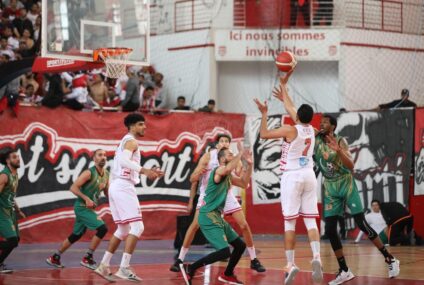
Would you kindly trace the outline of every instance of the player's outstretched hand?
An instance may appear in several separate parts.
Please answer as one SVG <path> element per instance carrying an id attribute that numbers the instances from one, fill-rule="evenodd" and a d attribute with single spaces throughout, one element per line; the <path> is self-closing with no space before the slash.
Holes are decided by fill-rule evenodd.
<path id="1" fill-rule="evenodd" d="M 257 106 L 259 111 L 263 114 L 266 114 L 268 112 L 268 108 L 267 101 L 264 101 L 264 103 L 262 103 L 256 98 L 255 97 L 254 102 L 255 102 Z"/>
<path id="2" fill-rule="evenodd" d="M 274 97 L 282 102 L 284 102 L 284 98 L 283 87 L 280 85 L 279 87 L 275 87 L 272 92 Z"/>
<path id="3" fill-rule="evenodd" d="M 340 150 L 340 147 L 335 137 L 333 136 L 327 135 L 326 137 L 327 145 L 333 150 L 337 152 Z"/>
<path id="4" fill-rule="evenodd" d="M 247 164 L 252 165 L 253 163 L 252 154 L 251 150 L 250 150 L 246 148 L 246 149 L 243 150 L 243 156 L 242 156 L 244 160 Z"/>
<path id="5" fill-rule="evenodd" d="M 155 167 L 151 169 L 144 169 L 144 175 L 146 175 L 149 180 L 154 180 L 162 176 L 163 176 L 164 173 L 160 170 Z"/>
<path id="6" fill-rule="evenodd" d="M 292 71 L 287 72 L 285 75 L 280 77 L 280 85 L 284 85 L 282 86 L 286 85 L 291 75 L 294 71 L 294 67 L 293 69 L 290 70 Z"/>

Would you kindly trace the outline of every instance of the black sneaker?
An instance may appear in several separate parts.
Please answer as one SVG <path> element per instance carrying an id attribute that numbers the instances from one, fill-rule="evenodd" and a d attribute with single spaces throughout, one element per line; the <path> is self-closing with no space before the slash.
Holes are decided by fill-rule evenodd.
<path id="1" fill-rule="evenodd" d="M 12 269 L 8 268 L 7 268 L 5 264 L 0 264 L 0 274 L 5 274 L 12 273 L 13 271 Z"/>
<path id="2" fill-rule="evenodd" d="M 180 272 L 180 269 L 179 264 L 180 264 L 184 263 L 179 259 L 178 258 L 172 266 L 171 266 L 169 270 L 173 272 Z"/>
<path id="3" fill-rule="evenodd" d="M 258 272 L 265 272 L 266 270 L 265 268 L 256 257 L 255 259 L 251 260 L 250 268 L 257 271 Z"/>

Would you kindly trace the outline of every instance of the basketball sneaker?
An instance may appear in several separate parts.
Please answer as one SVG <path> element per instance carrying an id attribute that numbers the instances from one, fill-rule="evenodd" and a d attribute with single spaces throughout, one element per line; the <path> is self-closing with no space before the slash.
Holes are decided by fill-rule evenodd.
<path id="1" fill-rule="evenodd" d="M 64 267 L 61 263 L 60 256 L 56 254 L 55 254 L 51 256 L 46 259 L 46 263 L 52 266 L 59 268 L 64 268 Z"/>
<path id="2" fill-rule="evenodd" d="M 228 276 L 223 273 L 221 273 L 221 274 L 218 278 L 218 280 L 224 283 L 230 284 L 233 285 L 243 285 L 243 283 L 237 279 L 237 278 L 234 274 L 230 276 Z"/>
<path id="3" fill-rule="evenodd" d="M 316 283 L 321 283 L 323 279 L 323 273 L 321 260 L 318 258 L 314 258 L 311 263 L 312 267 L 312 280 Z"/>
<path id="4" fill-rule="evenodd" d="M 97 265 L 95 260 L 94 260 L 92 256 L 88 255 L 85 255 L 79 264 L 89 269 L 94 270 L 97 268 Z"/>
<path id="5" fill-rule="evenodd" d="M 109 267 L 102 263 L 100 263 L 100 265 L 93 271 L 97 274 L 103 278 L 110 282 L 116 282 L 116 280 L 114 279 L 110 270 Z"/>
<path id="6" fill-rule="evenodd" d="M 295 277 L 300 270 L 299 269 L 296 265 L 292 265 L 287 271 L 285 274 L 285 285 L 289 285 L 293 282 Z"/>
<path id="7" fill-rule="evenodd" d="M 344 271 L 341 269 L 339 269 L 339 271 L 336 276 L 336 278 L 328 283 L 330 285 L 335 285 L 342 284 L 355 278 L 354 274 L 348 268 L 348 271 Z"/>
<path id="8" fill-rule="evenodd" d="M 180 269 L 179 264 L 182 264 L 183 262 L 183 261 L 179 259 L 178 258 L 172 266 L 171 266 L 169 270 L 173 272 L 180 272 Z"/>
<path id="9" fill-rule="evenodd" d="M 13 270 L 9 268 L 7 268 L 5 264 L 1 263 L 3 264 L 0 264 L 0 274 L 8 274 L 13 272 Z"/>
<path id="10" fill-rule="evenodd" d="M 389 278 L 393 278 L 397 277 L 400 273 L 400 261 L 394 258 L 390 264 L 388 264 L 388 270 Z"/>
<path id="11" fill-rule="evenodd" d="M 257 271 L 258 272 L 264 272 L 266 271 L 265 267 L 260 263 L 260 261 L 256 258 L 252 260 L 251 259 L 250 268 Z"/>
<path id="12" fill-rule="evenodd" d="M 130 267 L 120 267 L 118 271 L 115 274 L 115 276 L 120 277 L 118 278 L 125 279 L 131 281 L 142 281 L 142 279 L 137 276 L 131 269 Z"/>

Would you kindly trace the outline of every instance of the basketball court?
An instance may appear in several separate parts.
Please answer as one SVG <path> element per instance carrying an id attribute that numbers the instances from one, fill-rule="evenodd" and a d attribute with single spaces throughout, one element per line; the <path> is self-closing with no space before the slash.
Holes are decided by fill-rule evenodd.
<path id="1" fill-rule="evenodd" d="M 20 245 L 13 253 L 8 260 L 8 265 L 16 270 L 13 274 L 0 276 L 0 280 L 5 284 L 107 284 L 108 282 L 89 270 L 79 265 L 79 262 L 89 244 L 82 242 L 76 244 L 62 256 L 62 261 L 66 268 L 56 269 L 46 264 L 44 260 L 57 248 L 58 244 L 30 244 Z M 345 255 L 349 265 L 356 278 L 346 283 L 352 285 L 375 284 L 388 284 L 413 285 L 424 284 L 424 277 L 421 273 L 421 269 L 424 264 L 424 249 L 413 247 L 392 247 L 391 251 L 401 262 L 401 273 L 397 279 L 387 279 L 387 270 L 379 252 L 366 240 L 359 245 L 344 243 Z M 174 262 L 173 257 L 176 253 L 172 248 L 172 241 L 140 241 L 133 258 L 132 265 L 135 271 L 143 280 L 141 284 L 183 285 L 184 281 L 179 274 L 169 271 L 170 265 Z M 241 260 L 235 272 L 241 281 L 248 285 L 261 285 L 284 284 L 284 272 L 282 268 L 285 263 L 284 249 L 281 237 L 275 236 L 255 237 L 258 257 L 267 269 L 266 273 L 257 273 L 249 268 L 249 258 L 245 255 Z M 296 261 L 301 270 L 296 279 L 295 284 L 312 284 L 310 266 L 311 254 L 309 244 L 304 241 L 298 241 L 296 253 Z M 322 284 L 334 279 L 338 266 L 330 247 L 329 243 L 322 243 L 321 251 L 324 269 L 324 280 Z M 218 275 L 225 267 L 225 262 L 200 269 L 192 284 L 223 284 L 217 280 Z M 187 262 L 192 262 L 213 250 L 201 246 L 193 246 L 187 257 Z M 122 247 L 112 259 L 112 269 L 116 270 L 122 254 Z M 103 242 L 94 255 L 98 261 L 105 249 L 106 242 Z M 117 284 L 134 284 L 134 282 L 117 279 Z"/>

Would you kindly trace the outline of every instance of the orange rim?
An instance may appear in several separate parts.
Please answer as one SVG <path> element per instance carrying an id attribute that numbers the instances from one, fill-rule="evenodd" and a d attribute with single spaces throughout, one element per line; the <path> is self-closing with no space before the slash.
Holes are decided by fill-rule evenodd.
<path id="1" fill-rule="evenodd" d="M 128 54 L 132 52 L 134 50 L 130 48 L 100 48 L 93 51 L 93 60 L 96 61 L 103 61 L 103 58 L 120 55 L 123 54 Z"/>

